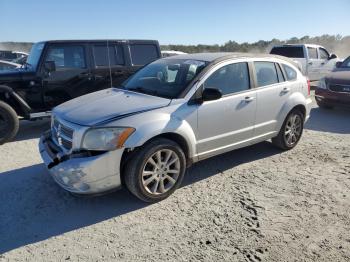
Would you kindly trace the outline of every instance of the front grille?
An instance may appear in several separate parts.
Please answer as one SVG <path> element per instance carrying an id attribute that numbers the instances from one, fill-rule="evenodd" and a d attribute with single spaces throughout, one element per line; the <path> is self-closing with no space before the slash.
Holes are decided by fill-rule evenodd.
<path id="1" fill-rule="evenodd" d="M 54 142 L 62 148 L 68 151 L 72 149 L 72 143 L 74 132 L 74 130 L 67 126 L 63 124 L 58 120 L 55 118 L 54 117 L 52 128 L 52 135 Z"/>
<path id="2" fill-rule="evenodd" d="M 334 92 L 350 93 L 350 85 L 344 85 L 334 84 L 330 84 L 329 86 L 329 90 L 330 90 Z"/>

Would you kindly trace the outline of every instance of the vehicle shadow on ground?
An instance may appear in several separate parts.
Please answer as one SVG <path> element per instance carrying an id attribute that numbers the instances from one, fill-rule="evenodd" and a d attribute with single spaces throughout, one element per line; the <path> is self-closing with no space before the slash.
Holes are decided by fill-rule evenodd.
<path id="1" fill-rule="evenodd" d="M 305 128 L 311 130 L 324 132 L 328 132 L 342 134 L 350 134 L 350 110 L 339 108 L 335 108 L 330 110 L 317 107 L 311 109 L 309 121 L 305 124 Z"/>
<path id="2" fill-rule="evenodd" d="M 75 197 L 57 186 L 48 174 L 43 164 L 38 164 L 6 172 L 0 174 L 0 254 L 30 244 L 35 243 L 77 229 L 92 225 L 148 206 L 134 197 L 125 189 L 101 197 Z M 241 164 L 268 157 L 281 152 L 268 142 L 264 142 L 253 146 L 235 151 L 197 163 L 189 169 L 183 182 L 183 187 L 218 174 Z M 179 191 L 174 193 L 182 193 Z"/>
<path id="3" fill-rule="evenodd" d="M 48 117 L 47 119 L 32 121 L 28 121 L 24 120 L 20 121 L 19 131 L 14 140 L 15 141 L 19 141 L 37 138 L 39 138 L 43 132 L 44 133 L 46 130 L 50 129 L 50 120 Z"/>

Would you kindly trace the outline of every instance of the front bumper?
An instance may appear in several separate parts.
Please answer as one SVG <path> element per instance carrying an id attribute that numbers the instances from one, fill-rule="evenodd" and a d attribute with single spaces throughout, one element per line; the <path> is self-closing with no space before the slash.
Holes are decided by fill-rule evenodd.
<path id="1" fill-rule="evenodd" d="M 327 89 L 316 88 L 315 93 L 315 98 L 317 102 L 317 103 L 330 106 L 334 106 L 345 107 L 350 108 L 350 93 L 340 93 L 331 91 Z"/>
<path id="2" fill-rule="evenodd" d="M 82 194 L 97 194 L 107 192 L 111 190 L 116 189 L 121 186 L 120 171 L 120 165 L 123 149 L 113 151 L 109 151 L 98 155 L 92 156 L 81 153 L 77 154 L 63 155 L 51 140 L 50 133 L 45 133 L 40 139 L 39 146 L 39 150 L 42 158 L 50 174 L 57 183 L 64 189 L 73 193 Z"/>

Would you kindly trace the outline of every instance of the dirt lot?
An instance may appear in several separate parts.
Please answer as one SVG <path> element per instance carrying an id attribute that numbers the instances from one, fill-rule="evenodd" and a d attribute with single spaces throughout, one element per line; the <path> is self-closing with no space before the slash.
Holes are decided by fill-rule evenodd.
<path id="1" fill-rule="evenodd" d="M 125 190 L 97 198 L 77 198 L 59 188 L 48 175 L 40 159 L 37 147 L 38 135 L 50 125 L 48 121 L 21 124 L 21 131 L 16 141 L 0 147 L 0 255 L 0 261 L 112 261 L 316 261 L 350 261 L 350 111 L 341 110 L 325 111 L 314 106 L 301 143 L 293 150 L 288 152 L 278 151 L 268 142 L 232 152 L 194 165 L 187 174 L 183 187 L 165 201 L 151 205 L 142 204 Z"/>

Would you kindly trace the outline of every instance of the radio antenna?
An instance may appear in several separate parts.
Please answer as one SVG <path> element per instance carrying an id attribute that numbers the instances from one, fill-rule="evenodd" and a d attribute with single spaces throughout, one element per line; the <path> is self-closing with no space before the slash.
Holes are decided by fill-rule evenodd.
<path id="1" fill-rule="evenodd" d="M 107 53 L 109 66 L 109 70 L 110 84 L 111 89 L 113 86 L 112 78 L 111 63 L 110 58 L 109 45 L 109 41 L 107 38 Z"/>

